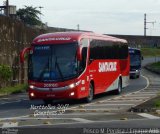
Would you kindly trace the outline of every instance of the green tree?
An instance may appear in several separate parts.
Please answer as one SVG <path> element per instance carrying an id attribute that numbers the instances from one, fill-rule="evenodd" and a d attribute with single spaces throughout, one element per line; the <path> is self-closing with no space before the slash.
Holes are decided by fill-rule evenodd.
<path id="1" fill-rule="evenodd" d="M 42 14 L 37 8 L 38 7 L 26 6 L 24 7 L 26 8 L 19 9 L 17 12 L 17 16 L 25 23 L 33 26 L 38 25 L 39 25 L 39 26 L 43 24 L 39 17 L 39 15 L 43 15 Z"/>

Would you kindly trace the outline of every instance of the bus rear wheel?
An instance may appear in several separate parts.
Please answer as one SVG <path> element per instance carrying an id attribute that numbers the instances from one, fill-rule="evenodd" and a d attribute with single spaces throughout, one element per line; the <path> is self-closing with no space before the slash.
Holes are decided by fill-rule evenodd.
<path id="1" fill-rule="evenodd" d="M 94 91 L 93 86 L 90 82 L 89 93 L 88 97 L 84 100 L 88 103 L 90 103 L 93 99 L 94 95 Z"/>
<path id="2" fill-rule="evenodd" d="M 121 94 L 122 90 L 122 80 L 120 78 L 118 82 L 118 87 L 115 91 L 115 94 L 118 94 L 116 95 Z"/>

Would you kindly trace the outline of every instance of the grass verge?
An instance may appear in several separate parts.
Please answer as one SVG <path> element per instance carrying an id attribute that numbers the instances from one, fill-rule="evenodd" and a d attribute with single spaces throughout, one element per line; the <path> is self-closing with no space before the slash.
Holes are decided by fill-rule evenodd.
<path id="1" fill-rule="evenodd" d="M 146 69 L 157 74 L 160 74 L 160 62 L 157 62 L 150 64 L 144 67 L 146 68 Z"/>
<path id="2" fill-rule="evenodd" d="M 156 57 L 160 56 L 160 49 L 158 48 L 141 48 L 142 54 L 144 57 L 149 57 L 158 56 Z"/>
<path id="3" fill-rule="evenodd" d="M 160 62 L 158 62 L 151 64 L 150 67 L 154 69 L 160 69 Z"/>
<path id="4" fill-rule="evenodd" d="M 20 93 L 26 91 L 28 86 L 27 84 L 20 84 L 10 87 L 1 88 L 0 91 L 0 95 L 7 95 L 11 94 Z"/>

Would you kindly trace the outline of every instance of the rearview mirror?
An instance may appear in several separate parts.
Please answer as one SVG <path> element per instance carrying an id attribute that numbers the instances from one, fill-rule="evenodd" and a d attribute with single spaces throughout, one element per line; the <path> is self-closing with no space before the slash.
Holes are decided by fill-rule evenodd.
<path id="1" fill-rule="evenodd" d="M 31 49 L 31 47 L 26 47 L 28 48 L 24 48 L 20 53 L 20 62 L 23 63 L 25 59 L 25 54 L 29 52 Z"/>
<path id="2" fill-rule="evenodd" d="M 141 56 L 141 60 L 144 60 L 144 58 L 145 57 Z"/>

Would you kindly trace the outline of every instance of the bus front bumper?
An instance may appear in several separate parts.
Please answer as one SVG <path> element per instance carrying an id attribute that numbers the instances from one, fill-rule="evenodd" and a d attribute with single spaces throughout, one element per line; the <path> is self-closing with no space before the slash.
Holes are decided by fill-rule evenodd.
<path id="1" fill-rule="evenodd" d="M 28 92 L 29 96 L 29 97 L 31 100 L 38 99 L 76 99 L 80 97 L 78 97 L 77 88 L 69 89 L 68 90 L 56 91 L 52 90 L 48 91 L 32 89 L 29 88 Z"/>
<path id="2" fill-rule="evenodd" d="M 140 76 L 140 70 L 133 70 L 135 71 L 130 71 L 130 77 L 133 77 Z"/>

